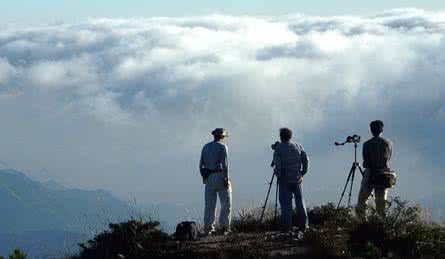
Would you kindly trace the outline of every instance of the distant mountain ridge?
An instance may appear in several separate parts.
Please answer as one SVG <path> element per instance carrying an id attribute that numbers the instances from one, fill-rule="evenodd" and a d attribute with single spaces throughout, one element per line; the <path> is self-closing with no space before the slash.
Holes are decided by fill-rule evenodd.
<path id="1" fill-rule="evenodd" d="M 115 218 L 124 216 L 127 210 L 125 203 L 115 197 L 106 191 L 100 190 L 92 191 L 66 188 L 53 182 L 42 183 L 32 180 L 23 173 L 13 169 L 2 169 L 0 172 L 0 209 L 3 213 L 0 217 L 0 232 L 5 233 L 21 233 L 27 231 L 38 231 L 59 230 L 70 231 L 80 233 L 84 232 L 87 227 L 100 225 L 101 217 L 106 217 Z"/>
<path id="2" fill-rule="evenodd" d="M 85 190 L 68 188 L 52 180 L 41 182 L 32 179 L 22 172 L 12 169 L 0 168 L 0 255 L 5 256 L 13 249 L 18 247 L 24 250 L 29 256 L 28 258 L 57 258 L 65 253 L 77 251 L 77 244 L 87 238 L 96 231 L 101 231 L 105 229 L 108 223 L 114 223 L 127 220 L 131 217 L 136 215 L 131 215 L 133 208 L 108 192 L 103 190 Z M 172 231 L 178 215 L 185 215 L 185 208 L 169 204 L 146 204 L 137 210 L 141 213 L 143 208 L 147 208 L 147 215 L 164 223 L 168 231 Z"/>

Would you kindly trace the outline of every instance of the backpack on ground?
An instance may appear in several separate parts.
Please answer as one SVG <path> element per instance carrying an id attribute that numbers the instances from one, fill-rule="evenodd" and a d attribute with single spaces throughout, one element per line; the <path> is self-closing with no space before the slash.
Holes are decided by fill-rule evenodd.
<path id="1" fill-rule="evenodd" d="M 186 221 L 179 223 L 176 228 L 175 236 L 176 240 L 184 241 L 188 241 L 197 240 L 198 238 L 198 229 L 196 223 L 191 221 Z"/>

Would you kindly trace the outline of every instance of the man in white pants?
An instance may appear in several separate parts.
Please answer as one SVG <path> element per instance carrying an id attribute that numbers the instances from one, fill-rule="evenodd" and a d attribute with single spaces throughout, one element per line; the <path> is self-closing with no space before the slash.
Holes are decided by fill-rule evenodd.
<path id="1" fill-rule="evenodd" d="M 366 213 L 367 201 L 373 190 L 375 194 L 375 200 L 377 213 L 382 217 L 385 217 L 387 193 L 388 193 L 388 189 L 381 186 L 376 186 L 372 183 L 374 178 L 379 174 L 390 171 L 389 164 L 392 154 L 392 147 L 393 145 L 391 141 L 383 137 L 384 123 L 380 120 L 370 122 L 370 130 L 373 136 L 373 137 L 363 144 L 363 165 L 365 169 L 363 176 L 359 193 L 357 206 L 356 209 L 357 216 L 362 219 L 366 219 Z"/>
<path id="2" fill-rule="evenodd" d="M 205 234 L 207 235 L 212 234 L 215 230 L 216 202 L 218 195 L 219 197 L 221 206 L 221 210 L 219 220 L 219 226 L 222 233 L 227 234 L 230 232 L 232 192 L 229 177 L 228 152 L 227 146 L 223 142 L 228 135 L 226 130 L 222 128 L 217 128 L 211 132 L 215 140 L 208 143 L 202 149 L 199 167 L 202 178 L 205 185 L 205 205 L 204 220 Z"/>

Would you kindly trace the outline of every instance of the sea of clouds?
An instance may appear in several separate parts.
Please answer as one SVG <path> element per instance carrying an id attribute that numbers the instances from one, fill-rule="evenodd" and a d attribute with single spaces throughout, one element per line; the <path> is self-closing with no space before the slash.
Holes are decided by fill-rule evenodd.
<path id="1" fill-rule="evenodd" d="M 109 189 L 122 197 L 133 196 L 142 201 L 201 202 L 203 190 L 197 167 L 201 146 L 210 139 L 209 132 L 216 127 L 226 127 L 230 133 L 229 144 L 234 194 L 238 201 L 255 204 L 261 200 L 271 173 L 269 166 L 271 155 L 270 146 L 277 138 L 277 130 L 284 125 L 295 130 L 295 139 L 303 144 L 311 158 L 312 169 L 306 179 L 305 187 L 309 203 L 336 199 L 352 160 L 352 147 L 334 148 L 332 143 L 354 133 L 369 137 L 368 125 L 371 120 L 382 119 L 386 125 L 386 135 L 395 143 L 393 165 L 400 175 L 399 185 L 393 193 L 412 199 L 426 199 L 441 189 L 444 151 L 445 109 L 445 12 L 428 12 L 416 9 L 391 10 L 371 16 L 336 16 L 328 17 L 293 15 L 274 17 L 231 16 L 221 15 L 180 18 L 94 19 L 74 24 L 16 25 L 0 24 L 0 159 L 39 178 L 52 178 L 72 186 Z"/>

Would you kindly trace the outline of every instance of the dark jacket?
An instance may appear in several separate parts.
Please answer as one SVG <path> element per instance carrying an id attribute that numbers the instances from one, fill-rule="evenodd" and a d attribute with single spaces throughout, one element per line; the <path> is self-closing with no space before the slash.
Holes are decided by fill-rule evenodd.
<path id="1" fill-rule="evenodd" d="M 389 162 L 391 158 L 392 154 L 392 142 L 380 136 L 378 136 L 370 139 L 363 144 L 363 167 L 371 169 L 389 169 Z"/>

